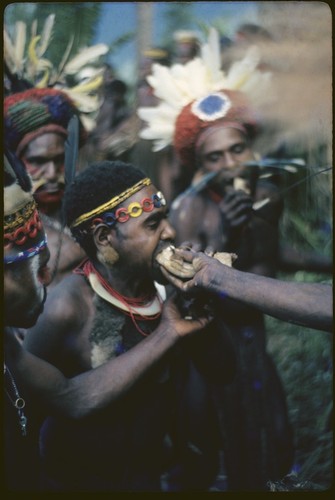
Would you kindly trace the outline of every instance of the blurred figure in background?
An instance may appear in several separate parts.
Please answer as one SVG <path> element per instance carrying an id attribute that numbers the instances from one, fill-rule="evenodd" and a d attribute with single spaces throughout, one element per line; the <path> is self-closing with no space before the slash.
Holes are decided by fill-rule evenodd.
<path id="1" fill-rule="evenodd" d="M 137 131 L 138 137 L 131 156 L 131 162 L 141 166 L 157 186 L 164 192 L 167 201 L 169 204 L 174 195 L 174 188 L 173 181 L 174 173 L 177 167 L 177 163 L 174 156 L 173 148 L 167 147 L 160 151 L 153 151 L 153 145 L 151 141 L 143 140 L 139 135 L 144 125 L 143 121 L 139 120 L 139 127 Z M 169 67 L 171 60 L 171 54 L 167 48 L 154 46 L 147 48 L 143 53 L 139 65 L 139 75 L 137 87 L 137 96 L 136 107 L 154 107 L 159 103 L 147 78 L 151 74 L 153 65 L 159 64 L 165 67 Z"/>
<path id="2" fill-rule="evenodd" d="M 193 59 L 199 55 L 200 44 L 198 35 L 194 31 L 186 30 L 178 30 L 173 33 L 173 45 L 172 64 L 185 64 Z"/>
<path id="3" fill-rule="evenodd" d="M 106 63 L 103 67 L 103 83 L 99 90 L 99 95 L 101 102 L 95 121 L 95 125 L 88 138 L 88 163 L 98 159 L 112 159 L 116 158 L 125 160 L 129 154 L 129 150 L 118 143 L 118 137 L 119 129 L 123 130 L 124 126 L 131 114 L 131 109 L 127 102 L 127 97 L 128 87 L 124 82 L 116 77 L 112 66 Z"/>

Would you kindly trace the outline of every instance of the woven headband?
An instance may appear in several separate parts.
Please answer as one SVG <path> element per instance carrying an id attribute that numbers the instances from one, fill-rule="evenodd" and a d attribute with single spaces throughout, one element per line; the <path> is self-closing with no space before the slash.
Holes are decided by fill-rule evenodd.
<path id="1" fill-rule="evenodd" d="M 131 187 L 127 189 L 122 193 L 114 197 L 110 200 L 102 205 L 78 217 L 69 227 L 73 228 L 77 226 L 97 215 L 108 210 L 112 209 L 119 204 L 137 192 L 145 186 L 151 185 L 151 180 L 148 178 L 144 178 L 137 183 Z"/>

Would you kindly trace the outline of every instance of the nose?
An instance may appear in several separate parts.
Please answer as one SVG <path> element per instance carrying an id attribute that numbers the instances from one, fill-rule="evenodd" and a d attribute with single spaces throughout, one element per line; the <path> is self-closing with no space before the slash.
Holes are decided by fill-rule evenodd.
<path id="1" fill-rule="evenodd" d="M 235 156 L 229 152 L 226 152 L 225 155 L 224 159 L 225 161 L 225 168 L 229 168 L 230 169 L 235 167 L 238 163 L 236 160 Z"/>
<path id="2" fill-rule="evenodd" d="M 167 219 L 162 222 L 164 222 L 164 226 L 161 235 L 161 239 L 164 240 L 174 240 L 176 237 L 176 232 L 175 230 L 169 221 Z"/>
<path id="3" fill-rule="evenodd" d="M 44 176 L 46 180 L 51 181 L 56 181 L 58 178 L 58 173 L 59 175 L 58 169 L 55 162 L 54 161 L 50 161 L 45 165 L 44 172 Z"/>

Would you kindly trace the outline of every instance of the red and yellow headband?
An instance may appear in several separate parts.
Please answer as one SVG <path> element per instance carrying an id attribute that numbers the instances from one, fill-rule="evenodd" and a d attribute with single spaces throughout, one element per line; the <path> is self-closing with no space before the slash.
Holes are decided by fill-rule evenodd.
<path id="1" fill-rule="evenodd" d="M 83 214 L 73 221 L 70 227 L 72 228 L 76 227 L 85 222 L 102 213 L 112 209 L 137 192 L 144 187 L 151 184 L 151 180 L 148 178 L 144 178 L 134 185 L 105 203 L 92 210 L 89 212 Z"/>

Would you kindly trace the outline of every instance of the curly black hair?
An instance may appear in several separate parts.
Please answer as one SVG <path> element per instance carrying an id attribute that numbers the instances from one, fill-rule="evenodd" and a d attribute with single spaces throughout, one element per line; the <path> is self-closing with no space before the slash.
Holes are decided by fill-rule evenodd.
<path id="1" fill-rule="evenodd" d="M 96 208 L 105 203 L 115 196 L 121 193 L 147 176 L 142 170 L 130 164 L 119 161 L 106 161 L 108 160 L 93 163 L 78 174 L 74 179 L 70 185 L 66 187 L 63 200 L 63 214 L 65 223 L 69 226 L 80 216 Z M 95 249 L 89 229 L 90 221 L 89 221 L 71 229 L 74 237 L 86 252 L 89 255 L 95 254 Z"/>

